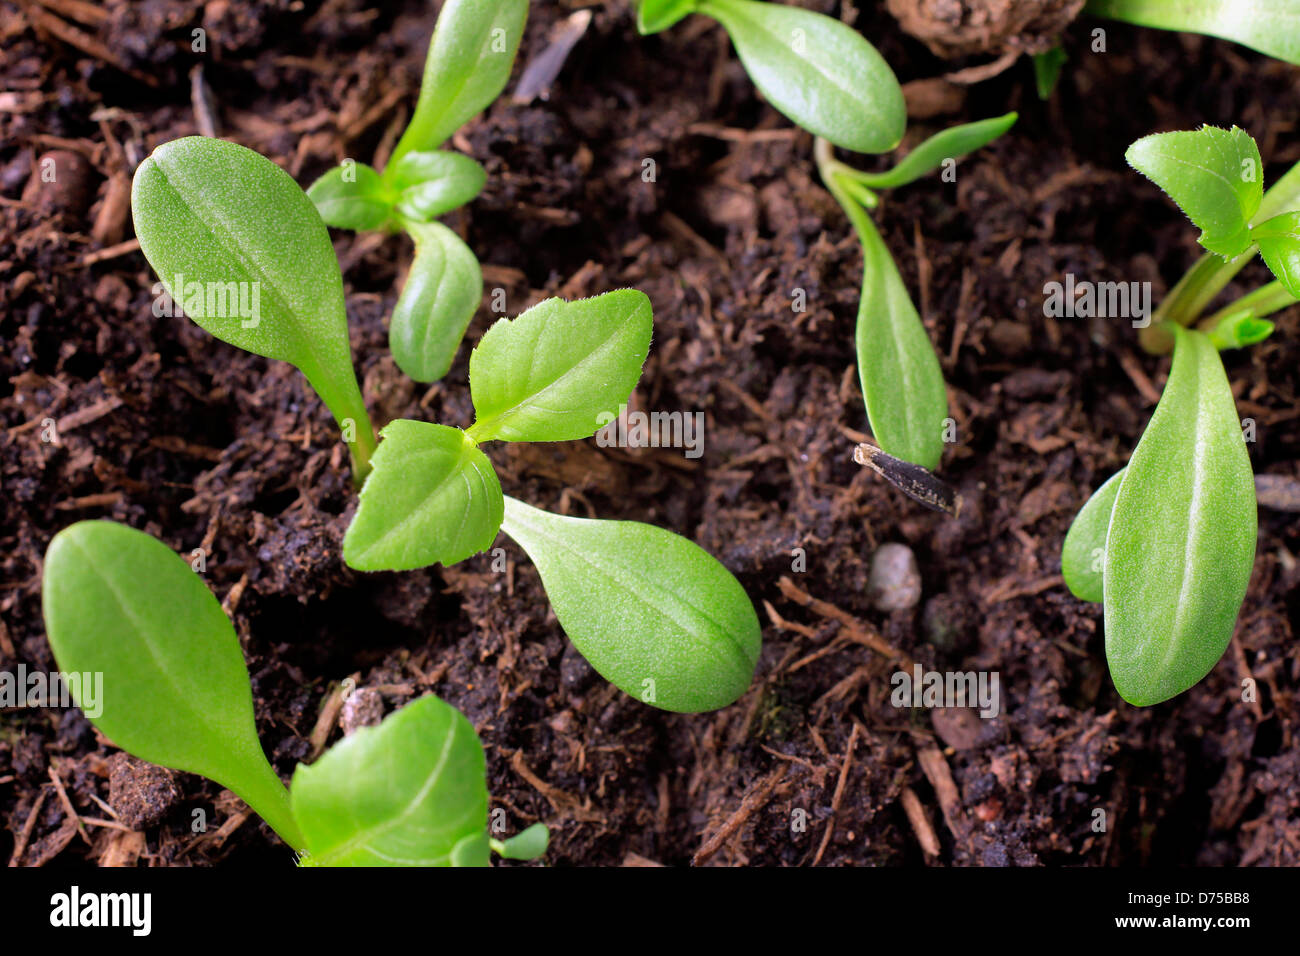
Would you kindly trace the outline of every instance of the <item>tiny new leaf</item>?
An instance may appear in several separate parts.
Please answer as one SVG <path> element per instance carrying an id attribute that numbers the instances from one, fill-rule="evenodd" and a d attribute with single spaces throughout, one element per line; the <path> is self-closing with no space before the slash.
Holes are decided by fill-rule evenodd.
<path id="1" fill-rule="evenodd" d="M 748 74 L 773 107 L 801 127 L 841 147 L 863 153 L 883 153 L 897 147 L 905 129 L 906 111 L 901 87 L 886 61 L 865 38 L 848 26 L 828 16 L 784 4 L 746 0 L 701 0 L 696 10 L 719 21 L 727 31 Z"/>
<path id="2" fill-rule="evenodd" d="M 378 230 L 390 224 L 394 198 L 390 188 L 373 168 L 365 164 L 350 162 L 329 170 L 308 187 L 306 193 L 327 225 L 357 231 Z"/>
<path id="3" fill-rule="evenodd" d="M 512 320 L 501 319 L 488 330 L 470 356 L 470 386 L 477 419 L 468 432 L 477 441 L 563 441 L 590 437 L 626 402 L 639 377 L 649 350 L 652 328 L 652 312 L 649 298 L 638 290 L 624 289 L 569 303 L 556 297 L 542 301 Z"/>
<path id="4" fill-rule="evenodd" d="M 1103 589 L 1107 656 L 1112 679 L 1122 698 L 1139 707 L 1159 703 L 1193 686 L 1211 670 L 1229 643 L 1250 576 L 1256 548 L 1257 512 L 1254 481 L 1233 397 L 1217 350 L 1205 334 L 1174 327 L 1175 345 L 1172 368 L 1159 403 L 1125 471 L 1114 504 L 1107 538 Z"/>
<path id="5" fill-rule="evenodd" d="M 377 727 L 363 727 L 331 748 L 315 764 L 297 766 L 290 788 L 292 811 L 305 839 L 304 865 L 355 866 L 485 866 L 489 864 L 487 831 L 488 801 L 484 752 L 473 727 L 460 712 L 431 694 L 416 700 L 389 716 Z"/>
<path id="6" fill-rule="evenodd" d="M 693 542 L 669 531 L 639 522 L 580 519 L 551 514 L 507 497 L 502 529 L 525 550 L 538 569 L 559 622 L 576 647 L 604 678 L 643 702 L 670 711 L 693 713 L 716 709 L 734 702 L 750 685 L 760 652 L 761 632 L 756 613 L 742 586 L 723 565 Z"/>
<path id="7" fill-rule="evenodd" d="M 396 205 L 397 211 L 408 220 L 427 222 L 474 199 L 482 190 L 486 180 L 486 171 L 476 160 L 463 154 L 437 150 L 407 153 L 386 171 L 392 186 L 399 194 Z"/>
<path id="8" fill-rule="evenodd" d="M 502 522 L 503 504 L 500 484 L 489 460 L 466 433 L 455 427 L 398 419 L 385 426 L 373 463 L 373 472 L 362 489 L 357 511 L 344 537 L 343 554 L 346 565 L 360 571 L 411 570 L 439 562 L 449 566 L 490 546 Z"/>
<path id="9" fill-rule="evenodd" d="M 697 5 L 697 0 L 639 0 L 637 7 L 637 28 L 640 35 L 649 35 L 666 30 L 694 11 Z"/>
<path id="10" fill-rule="evenodd" d="M 1106 542 L 1114 503 L 1125 470 L 1121 469 L 1096 490 L 1077 514 L 1064 540 L 1061 563 L 1064 580 L 1070 591 L 1081 600 L 1097 603 L 1103 602 L 1103 577 L 1105 564 Z"/>
<path id="11" fill-rule="evenodd" d="M 1261 156 L 1253 139 L 1246 131 L 1234 126 L 1229 130 L 1206 126 L 1196 131 L 1178 131 L 1149 135 L 1132 143 L 1125 156 L 1132 166 L 1163 189 L 1202 232 L 1198 240 L 1205 249 L 1232 260 L 1247 250 L 1252 242 L 1250 223 L 1260 206 L 1263 197 Z"/>
<path id="12" fill-rule="evenodd" d="M 397 365 L 406 374 L 419 382 L 433 382 L 443 377 L 450 368 L 465 332 L 482 298 L 482 273 L 477 258 L 455 232 L 438 221 L 423 223 L 407 223 L 407 228 L 415 242 L 415 253 L 404 287 L 394 308 L 389 330 L 389 345 Z"/>
<path id="13" fill-rule="evenodd" d="M 183 559 L 149 534 L 109 521 L 82 521 L 59 532 L 50 543 L 44 562 L 42 602 L 48 639 L 61 672 L 86 676 L 102 675 L 102 700 L 90 700 L 84 682 L 75 695 L 87 717 L 116 745 L 151 763 L 206 776 L 240 795 L 291 847 L 302 848 L 302 839 L 291 817 L 288 793 L 269 764 L 257 738 L 249 678 L 234 628 L 213 594 Z"/>

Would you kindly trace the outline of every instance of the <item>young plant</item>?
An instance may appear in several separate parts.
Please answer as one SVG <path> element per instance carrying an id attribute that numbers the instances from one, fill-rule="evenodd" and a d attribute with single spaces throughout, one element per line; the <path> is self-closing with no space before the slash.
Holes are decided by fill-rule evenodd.
<path id="1" fill-rule="evenodd" d="M 890 172 L 866 173 L 834 159 L 832 146 L 873 154 L 891 151 L 901 142 L 907 117 L 901 87 L 887 63 L 865 38 L 841 22 L 807 10 L 755 0 L 639 0 L 637 15 L 641 34 L 661 32 L 692 12 L 714 17 L 727 30 L 750 77 L 774 108 L 817 137 L 814 153 L 822 179 L 846 213 L 862 244 L 864 266 L 861 298 L 855 336 L 859 375 L 871 429 L 881 448 L 890 455 L 933 471 L 941 460 L 948 411 L 946 389 L 934 349 L 888 249 L 865 210 L 878 205 L 877 190 L 903 186 L 1001 136 L 1016 121 L 1016 113 L 949 129 L 923 142 Z"/>
<path id="2" fill-rule="evenodd" d="M 725 567 L 688 539 L 640 522 L 579 519 L 550 514 L 503 495 L 495 471 L 480 446 L 491 441 L 564 441 L 590 437 L 626 403 L 648 354 L 652 324 L 649 299 L 637 290 L 621 290 L 572 303 L 553 298 L 492 326 L 470 356 L 470 387 L 477 418 L 468 430 L 404 419 L 385 426 L 371 477 L 362 490 L 356 515 L 344 538 L 343 553 L 348 566 L 365 571 L 414 569 L 440 562 L 447 566 L 490 547 L 500 529 L 516 541 L 536 564 L 559 621 L 574 644 L 604 678 L 644 702 L 671 711 L 700 712 L 729 705 L 750 685 L 762 640 L 756 614 L 742 587 Z"/>
<path id="3" fill-rule="evenodd" d="M 663 709 L 695 713 L 731 704 L 750 685 L 762 636 L 755 611 L 739 583 L 721 564 L 687 539 L 637 522 L 588 521 L 552 515 L 504 497 L 494 469 L 479 445 L 499 441 L 563 441 L 591 437 L 628 400 L 648 353 L 653 322 L 648 298 L 635 290 L 622 290 L 580 301 L 545 300 L 513 320 L 500 320 L 486 333 L 470 359 L 470 388 L 478 419 L 469 430 L 403 419 L 387 424 L 377 450 L 359 393 L 347 400 L 346 414 L 365 423 L 355 433 L 371 437 L 363 455 L 354 451 L 354 475 L 368 475 L 342 551 L 346 563 L 358 570 L 409 570 L 440 562 L 447 566 L 489 547 L 500 528 L 515 538 L 537 563 L 561 624 L 597 671 L 628 693 Z M 201 288 L 221 288 L 240 276 L 265 285 L 270 303 L 255 328 L 191 313 L 202 326 L 241 347 L 314 370 L 328 353 L 335 379 L 307 376 L 342 422 L 344 418 L 323 387 L 345 377 L 356 391 L 347 345 L 341 281 L 322 221 L 297 185 L 268 159 L 235 144 L 193 137 L 163 145 L 137 174 L 132 204 L 145 256 L 163 277 L 178 271 Z"/>
<path id="4" fill-rule="evenodd" d="M 1255 141 L 1243 130 L 1206 127 L 1196 131 L 1156 134 L 1135 142 L 1126 153 L 1129 163 L 1161 187 L 1202 231 L 1198 241 L 1210 252 L 1210 264 L 1198 263 L 1171 294 L 1155 314 L 1164 318 L 1146 342 L 1155 350 L 1173 343 L 1172 366 L 1161 399 L 1127 467 L 1105 482 L 1082 508 L 1063 543 L 1062 568 L 1067 587 L 1079 598 L 1104 603 L 1107 660 L 1116 689 L 1125 700 L 1139 707 L 1159 703 L 1195 686 L 1213 667 L 1228 646 L 1249 581 L 1256 546 L 1257 518 L 1254 480 L 1235 403 L 1218 350 L 1249 346 L 1268 336 L 1274 327 L 1263 316 L 1300 298 L 1300 232 L 1297 214 L 1280 209 L 1296 201 L 1294 169 L 1266 196 L 1262 188 L 1262 163 Z M 1246 296 L 1205 320 L 1200 329 L 1187 329 L 1213 294 L 1258 251 L 1278 281 Z"/>
<path id="5" fill-rule="evenodd" d="M 126 526 L 104 521 L 82 521 L 60 532 L 47 549 L 43 574 L 43 608 L 49 642 L 62 672 L 102 673 L 106 690 L 100 716 L 90 719 L 115 745 L 148 762 L 205 776 L 239 795 L 297 853 L 302 866 L 487 866 L 490 848 L 507 858 L 532 858 L 546 851 L 547 829 L 539 823 L 504 842 L 489 839 L 485 755 L 473 727 L 462 714 L 435 696 L 422 697 L 384 719 L 378 727 L 359 729 L 310 765 L 299 765 L 287 790 L 265 757 L 256 735 L 251 688 L 236 632 L 214 596 L 185 561 L 155 538 Z"/>
<path id="6" fill-rule="evenodd" d="M 1085 13 L 1142 26 L 1174 31 L 1205 34 L 1233 41 L 1279 59 L 1300 65 L 1300 10 L 1293 0 L 1203 0 L 1088 0 Z"/>
<path id="7" fill-rule="evenodd" d="M 446 375 L 482 294 L 481 265 L 467 245 L 437 218 L 471 201 L 482 191 L 487 174 L 473 158 L 440 149 L 453 133 L 495 100 L 507 83 L 527 18 L 528 0 L 447 0 L 440 13 L 430 45 L 415 113 L 382 172 L 350 160 L 324 174 L 306 190 L 327 225 L 358 231 L 406 232 L 415 242 L 415 255 L 388 327 L 390 346 L 398 368 L 417 381 L 432 382 Z"/>

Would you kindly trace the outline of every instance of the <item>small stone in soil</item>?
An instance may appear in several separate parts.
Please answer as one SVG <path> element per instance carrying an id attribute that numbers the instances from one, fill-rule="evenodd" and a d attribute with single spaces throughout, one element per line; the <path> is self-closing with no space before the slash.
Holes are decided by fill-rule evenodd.
<path id="1" fill-rule="evenodd" d="M 382 697 L 379 692 L 371 688 L 358 688 L 345 700 L 340 712 L 339 722 L 345 736 L 351 736 L 358 728 L 379 725 L 384 714 L 384 705 Z"/>
<path id="2" fill-rule="evenodd" d="M 118 753 L 109 758 L 109 803 L 122 823 L 134 830 L 143 830 L 161 821 L 180 798 L 181 794 L 176 784 L 172 771 L 140 760 L 126 753 Z"/>
<path id="3" fill-rule="evenodd" d="M 900 543 L 886 543 L 878 548 L 872 559 L 868 583 L 869 598 L 876 609 L 883 611 L 903 610 L 913 607 L 919 602 L 921 594 L 921 580 L 914 554 L 910 548 Z"/>

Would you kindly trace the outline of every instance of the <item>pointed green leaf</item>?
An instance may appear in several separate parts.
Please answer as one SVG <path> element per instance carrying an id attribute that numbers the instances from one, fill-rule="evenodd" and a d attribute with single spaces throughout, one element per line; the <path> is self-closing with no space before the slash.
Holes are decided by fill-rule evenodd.
<path id="1" fill-rule="evenodd" d="M 446 0 L 441 10 L 429 47 L 417 105 L 411 121 L 396 147 L 392 159 L 394 164 L 409 152 L 435 150 L 458 129 L 493 102 L 507 84 L 527 18 L 529 0 Z"/>
<path id="2" fill-rule="evenodd" d="M 398 367 L 407 375 L 419 382 L 435 382 L 447 373 L 482 297 L 482 277 L 480 265 L 473 253 L 454 231 L 438 222 L 406 224 L 415 242 L 415 256 L 393 313 L 389 330 L 389 344 Z"/>
<path id="3" fill-rule="evenodd" d="M 856 344 L 859 373 L 871 428 L 879 445 L 889 454 L 933 471 L 939 464 L 944 446 L 943 435 L 948 411 L 946 391 L 940 367 L 932 345 L 887 247 L 868 217 L 859 208 L 853 215 L 863 243 L 864 271 L 856 334 Z"/>
<path id="4" fill-rule="evenodd" d="M 471 438 L 458 428 L 408 420 L 395 420 L 381 431 L 382 440 L 373 459 L 373 472 L 362 489 L 357 511 L 343 539 L 344 562 L 358 571 L 414 570 L 437 562 L 450 566 L 490 546 L 503 519 L 502 492 L 493 466 Z"/>
<path id="5" fill-rule="evenodd" d="M 905 129 L 906 113 L 902 90 L 888 64 L 864 37 L 836 19 L 796 7 L 754 0 L 702 0 L 697 11 L 717 19 L 727 31 L 749 76 L 774 108 L 805 129 L 841 147 L 865 153 L 885 153 L 898 145 Z"/>
<path id="6" fill-rule="evenodd" d="M 493 848 L 502 858 L 516 860 L 532 860 L 541 856 L 546 852 L 549 842 L 549 829 L 542 823 L 535 823 L 516 835 L 504 841 L 494 842 Z"/>
<path id="7" fill-rule="evenodd" d="M 649 350 L 652 328 L 652 311 L 647 295 L 627 288 L 572 302 L 554 298 L 541 302 L 513 320 L 502 319 L 491 327 L 470 356 L 470 387 L 478 419 L 469 431 L 476 441 L 560 441 L 591 437 L 626 402 L 640 375 Z"/>
<path id="8" fill-rule="evenodd" d="M 400 194 L 396 208 L 405 218 L 419 222 L 427 222 L 471 201 L 481 192 L 486 181 L 486 170 L 470 156 L 445 151 L 410 152 L 393 165 L 392 185 Z"/>
<path id="9" fill-rule="evenodd" d="M 294 848 L 303 844 L 289 813 L 288 795 L 266 758 L 257 737 L 249 678 L 233 626 L 206 585 L 182 558 L 148 534 L 108 521 L 83 521 L 61 531 L 51 542 L 44 561 L 42 602 L 48 639 L 61 672 L 98 675 L 102 694 L 86 693 L 86 683 L 75 696 L 86 715 L 114 744 L 151 763 L 203 775 L 240 795 Z"/>
<path id="10" fill-rule="evenodd" d="M 1090 14 L 1153 28 L 1190 33 L 1200 33 L 1233 41 L 1279 59 L 1300 65 L 1300 9 L 1293 0 L 1151 0 L 1089 0 L 1086 10 Z"/>
<path id="11" fill-rule="evenodd" d="M 1002 116 L 960 125 L 943 131 L 929 138 L 915 148 L 891 170 L 881 173 L 854 172 L 852 179 L 868 187 L 877 189 L 903 186 L 931 172 L 949 159 L 957 159 L 993 141 L 1008 131 L 1018 118 L 1018 113 L 1012 112 Z"/>
<path id="12" fill-rule="evenodd" d="M 318 866 L 488 866 L 487 818 L 488 798 L 484 752 L 473 727 L 460 712 L 431 694 L 406 705 L 376 727 L 361 728 L 334 746 L 313 765 L 298 765 L 290 787 L 293 815 L 302 829 L 308 854 L 303 863 Z"/>
<path id="13" fill-rule="evenodd" d="M 1300 212 L 1288 212 L 1266 220 L 1253 228 L 1251 237 L 1258 243 L 1261 255 L 1268 267 L 1291 296 L 1300 299 Z"/>
<path id="14" fill-rule="evenodd" d="M 549 514 L 507 496 L 503 529 L 525 550 L 538 569 L 559 622 L 576 647 L 604 678 L 643 702 L 670 711 L 693 713 L 721 708 L 735 701 L 750 685 L 761 648 L 761 631 L 753 606 L 738 581 L 717 560 L 686 538 L 641 522 L 578 519 Z"/>
<path id="15" fill-rule="evenodd" d="M 352 365 L 340 269 L 325 226 L 311 201 L 283 170 L 254 151 L 220 140 L 191 136 L 159 146 L 136 170 L 132 196 L 133 223 L 145 256 L 173 298 L 195 322 L 221 340 L 256 354 L 290 362 L 302 371 L 346 433 L 350 423 L 366 459 L 375 442 Z"/>
<path id="16" fill-rule="evenodd" d="M 1037 93 L 1040 100 L 1046 101 L 1050 98 L 1056 87 L 1063 67 L 1068 60 L 1068 56 L 1062 47 L 1058 45 L 1042 53 L 1034 54 L 1032 58 L 1035 75 Z"/>
<path id="17" fill-rule="evenodd" d="M 1096 490 L 1076 516 L 1064 540 L 1061 562 L 1063 576 L 1068 589 L 1081 600 L 1097 603 L 1103 602 L 1103 580 L 1107 537 L 1113 505 L 1124 473 L 1122 468 Z"/>
<path id="18" fill-rule="evenodd" d="M 637 4 L 637 28 L 640 35 L 649 35 L 666 30 L 694 11 L 696 6 L 696 0 L 640 0 Z"/>
<path id="19" fill-rule="evenodd" d="M 395 195 L 370 166 L 353 162 L 333 168 L 316 180 L 307 190 L 307 196 L 314 204 L 323 221 L 330 226 L 356 231 L 377 230 L 384 228 L 392 217 Z"/>
<path id="20" fill-rule="evenodd" d="M 1104 585 L 1106 651 L 1112 679 L 1122 698 L 1139 707 L 1158 703 L 1189 689 L 1210 671 L 1228 646 L 1250 577 L 1256 546 L 1257 514 L 1254 482 L 1233 397 L 1217 351 L 1205 334 L 1175 327 L 1176 343 L 1171 371 L 1159 404 L 1126 469 L 1114 506 L 1107 540 Z"/>
<path id="21" fill-rule="evenodd" d="M 1129 147 L 1125 157 L 1132 166 L 1163 189 L 1202 232 L 1198 240 L 1206 249 L 1231 260 L 1251 246 L 1250 223 L 1262 201 L 1262 163 L 1256 143 L 1247 132 L 1235 126 L 1228 130 L 1205 126 L 1195 131 L 1180 131 L 1150 135 L 1138 140 Z"/>

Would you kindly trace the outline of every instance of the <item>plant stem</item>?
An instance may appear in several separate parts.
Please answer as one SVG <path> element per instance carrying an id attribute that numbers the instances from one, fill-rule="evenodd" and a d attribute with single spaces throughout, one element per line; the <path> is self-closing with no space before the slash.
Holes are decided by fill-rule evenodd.
<path id="1" fill-rule="evenodd" d="M 1221 320 L 1232 314 L 1249 309 L 1258 319 L 1295 304 L 1298 300 L 1289 293 L 1280 282 L 1276 280 L 1236 300 L 1198 323 L 1198 327 L 1207 331 L 1215 328 Z"/>
<path id="2" fill-rule="evenodd" d="M 1169 330 L 1162 327 L 1162 323 L 1169 322 L 1186 327 L 1193 323 L 1208 304 L 1253 256 L 1252 251 L 1229 261 L 1208 252 L 1200 258 L 1165 297 L 1151 316 L 1149 325 L 1139 331 L 1139 342 L 1148 353 L 1159 355 L 1172 351 L 1173 339 Z"/>
<path id="3" fill-rule="evenodd" d="M 240 787 L 235 787 L 222 780 L 217 781 L 235 793 L 269 825 L 285 843 L 298 853 L 304 852 L 306 848 L 305 841 L 292 815 L 289 792 L 261 753 L 259 747 L 258 760 L 249 762 L 250 768 L 255 765 L 257 769 L 255 776 L 246 771 L 240 774 Z"/>
<path id="4" fill-rule="evenodd" d="M 864 208 L 862 199 L 849 192 L 836 175 L 843 173 L 852 174 L 855 170 L 834 158 L 832 144 L 826 139 L 817 137 L 814 144 L 814 157 L 823 182 L 844 211 L 864 247 L 882 241 Z M 862 187 L 866 193 L 874 198 L 874 194 Z"/>

